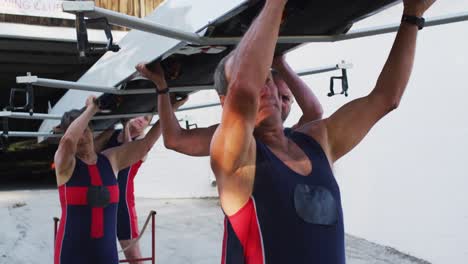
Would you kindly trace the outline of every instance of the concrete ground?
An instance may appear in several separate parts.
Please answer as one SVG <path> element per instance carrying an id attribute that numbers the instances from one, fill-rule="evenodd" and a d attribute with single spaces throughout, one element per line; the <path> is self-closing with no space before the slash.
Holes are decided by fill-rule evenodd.
<path id="1" fill-rule="evenodd" d="M 157 263 L 183 264 L 188 263 L 207 264 L 220 263 L 221 246 L 223 231 L 223 217 L 217 199 L 153 199 L 137 198 L 137 209 L 139 217 L 139 224 L 141 228 L 150 210 L 156 210 L 156 247 Z M 0 190 L 0 264 L 41 264 L 53 262 L 53 216 L 60 216 L 60 212 L 57 189 L 48 189 L 26 190 Z M 372 243 L 362 239 L 347 235 L 346 240 L 346 247 L 348 264 L 383 264 L 396 263 L 400 264 L 429 263 L 425 261 L 402 253 L 390 248 Z M 151 256 L 151 230 L 150 225 L 141 239 L 141 246 L 144 256 Z"/>

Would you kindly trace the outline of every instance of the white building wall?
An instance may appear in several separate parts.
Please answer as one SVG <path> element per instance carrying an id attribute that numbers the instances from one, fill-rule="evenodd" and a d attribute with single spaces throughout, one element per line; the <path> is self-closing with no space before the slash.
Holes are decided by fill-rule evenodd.
<path id="1" fill-rule="evenodd" d="M 179 198 L 202 197 L 212 197 L 217 196 L 217 190 L 213 183 L 215 179 L 210 167 L 208 157 L 190 157 L 165 148 L 161 137 L 150 152 L 147 159 L 143 164 L 135 181 L 136 195 L 144 197 L 161 198 Z M 200 127 L 206 127 L 220 122 L 221 107 L 215 107 L 176 113 L 179 119 L 189 120 L 191 124 L 195 123 Z M 210 103 L 219 101 L 217 94 L 213 91 L 208 92 L 204 91 L 192 95 L 189 101 L 185 106 L 198 105 L 204 103 Z M 180 123 L 185 127 L 185 121 Z"/>
<path id="2" fill-rule="evenodd" d="M 434 263 L 463 264 L 468 258 L 468 174 L 466 166 L 468 162 L 468 81 L 468 22 L 424 29 L 419 36 L 415 67 L 410 83 L 399 108 L 376 125 L 362 143 L 348 155 L 335 164 L 336 175 L 341 187 L 347 232 L 375 242 L 391 246 Z M 296 70 L 335 63 L 343 59 L 354 64 L 355 68 L 349 71 L 350 98 L 338 97 L 328 98 L 329 77 L 340 73 L 324 74 L 305 78 L 324 105 L 326 117 L 351 99 L 366 95 L 373 87 L 387 56 L 394 38 L 393 34 L 331 44 L 309 44 L 288 55 L 288 60 Z M 163 149 L 162 145 L 156 145 L 136 180 L 136 195 L 150 197 L 203 197 L 216 195 L 216 189 L 209 183 L 212 176 L 208 158 L 191 158 Z M 468 11 L 468 0 L 437 1 L 429 16 Z M 192 120 L 204 127 L 219 121 L 220 109 L 215 108 L 190 112 Z M 402 7 L 398 6 L 360 25 L 374 26 L 399 21 Z M 200 93 L 194 103 L 216 101 L 216 94 L 205 95 Z M 299 111 L 295 106 L 286 124 L 291 125 L 299 118 Z"/>

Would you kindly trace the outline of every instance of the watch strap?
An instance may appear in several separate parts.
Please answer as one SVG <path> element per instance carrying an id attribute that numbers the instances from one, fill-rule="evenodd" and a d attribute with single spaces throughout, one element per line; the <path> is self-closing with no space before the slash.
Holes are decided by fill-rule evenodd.
<path id="1" fill-rule="evenodd" d="M 420 30 L 424 28 L 425 24 L 425 20 L 423 17 L 419 17 L 415 16 L 407 15 L 404 14 L 401 21 L 406 23 L 418 26 L 419 31 Z"/>
<path id="2" fill-rule="evenodd" d="M 160 95 L 161 94 L 168 94 L 169 92 L 169 88 L 164 88 L 166 89 L 160 90 L 156 89 L 156 94 Z"/>

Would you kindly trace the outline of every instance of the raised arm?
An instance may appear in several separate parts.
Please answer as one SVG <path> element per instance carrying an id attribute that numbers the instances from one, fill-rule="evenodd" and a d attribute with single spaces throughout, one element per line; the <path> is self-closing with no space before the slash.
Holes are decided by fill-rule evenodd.
<path id="1" fill-rule="evenodd" d="M 315 95 L 312 90 L 295 72 L 289 65 L 286 61 L 284 55 L 276 57 L 273 61 L 273 68 L 279 73 L 281 77 L 285 82 L 291 91 L 299 106 L 303 114 L 296 125 L 293 127 L 297 127 L 309 122 L 317 120 L 322 119 L 323 113 L 323 109 L 318 99 Z"/>
<path id="2" fill-rule="evenodd" d="M 217 125 L 206 128 L 185 129 L 181 127 L 174 112 L 179 107 L 187 100 L 172 102 L 168 93 L 158 95 L 158 112 L 160 120 L 165 147 L 190 156 L 209 156 L 210 143 Z M 140 64 L 137 68 L 142 75 L 154 82 L 160 91 L 166 89 L 167 85 L 160 79 L 165 77 L 162 69 L 158 64 L 152 72 L 144 65 Z"/>
<path id="3" fill-rule="evenodd" d="M 350 102 L 342 107 L 329 118 L 325 121 L 327 129 L 328 139 L 328 146 L 332 161 L 336 161 L 356 146 L 364 137 L 376 122 L 399 105 L 401 99 L 409 80 L 413 65 L 415 55 L 418 26 L 406 23 L 402 23 L 399 30 L 387 61 L 379 77 L 376 85 L 373 91 L 367 96 Z M 404 14 L 421 17 L 424 13 L 436 0 L 404 0 Z"/>
<path id="4" fill-rule="evenodd" d="M 119 171 L 143 159 L 161 135 L 161 126 L 159 121 L 157 121 L 143 138 L 131 142 L 127 142 L 121 146 L 107 150 L 103 152 L 110 160 L 115 171 Z M 163 83 L 157 83 L 155 85 L 166 86 L 165 82 Z M 128 130 L 128 127 L 129 126 L 124 126 L 124 130 Z M 128 131 L 126 133 L 128 138 L 130 132 Z M 136 68 L 139 69 L 140 65 Z"/>
<path id="5" fill-rule="evenodd" d="M 127 120 L 122 122 L 123 128 L 122 133 L 123 131 L 123 142 L 126 143 L 131 142 L 132 140 L 130 129 L 130 120 Z"/>
<path id="6" fill-rule="evenodd" d="M 217 177 L 222 176 L 230 176 L 246 163 L 252 155 L 254 148 L 253 130 L 254 130 L 260 92 L 264 86 L 270 71 L 282 16 L 286 0 L 267 0 L 261 12 L 244 36 L 223 68 L 228 85 L 227 93 L 224 100 L 222 117 L 221 122 L 213 137 L 210 152 L 212 169 Z"/>
<path id="7" fill-rule="evenodd" d="M 161 128 L 159 120 L 149 131 L 143 138 L 130 142 L 124 143 L 123 145 L 103 151 L 105 152 L 102 153 L 108 157 L 113 167 L 114 171 L 119 171 L 130 166 L 134 164 L 138 161 L 143 159 L 161 135 Z"/>
<path id="8" fill-rule="evenodd" d="M 66 182 L 66 178 L 70 177 L 73 171 L 75 164 L 75 156 L 79 140 L 82 136 L 84 131 L 88 128 L 88 124 L 91 119 L 98 111 L 98 106 L 94 103 L 95 97 L 93 96 L 89 96 L 86 101 L 86 108 L 82 114 L 72 122 L 65 132 L 59 143 L 59 145 L 54 157 L 54 161 L 56 168 L 56 173 L 58 180 L 58 184 L 59 186 L 62 182 Z"/>

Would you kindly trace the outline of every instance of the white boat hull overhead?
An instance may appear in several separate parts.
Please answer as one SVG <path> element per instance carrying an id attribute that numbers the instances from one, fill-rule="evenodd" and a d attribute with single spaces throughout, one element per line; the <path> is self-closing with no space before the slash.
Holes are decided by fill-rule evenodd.
<path id="1" fill-rule="evenodd" d="M 193 85 L 205 86 L 213 84 L 212 75 L 219 60 L 235 47 L 235 43 L 245 33 L 263 5 L 263 1 L 223 0 L 221 5 L 218 0 L 200 0 L 195 2 L 187 0 L 167 0 L 160 5 L 146 20 L 174 30 L 184 32 L 188 35 L 204 37 L 210 39 L 222 40 L 222 46 L 206 46 L 205 42 L 188 44 L 184 41 L 159 35 L 136 30 L 132 30 L 119 43 L 121 49 L 118 53 L 108 52 L 79 79 L 78 83 L 119 89 L 119 85 L 126 82 L 135 76 L 135 65 L 140 62 L 149 62 L 160 61 L 165 71 L 169 86 L 176 87 Z M 400 1 L 397 0 L 361 0 L 352 2 L 344 0 L 319 1 L 290 0 L 286 6 L 283 22 L 280 31 L 280 35 L 289 39 L 293 38 L 296 42 L 279 42 L 277 49 L 278 53 L 291 49 L 306 41 L 304 37 L 339 35 L 347 32 L 355 22 Z M 94 93 L 79 91 L 69 91 L 64 96 L 52 109 L 52 114 L 60 114 L 73 108 L 81 108 L 87 96 Z M 152 100 L 150 106 L 146 97 L 132 96 L 120 98 L 128 103 L 123 107 L 112 109 L 113 113 L 128 113 L 136 110 L 131 105 L 137 106 L 145 105 L 147 111 L 155 108 Z M 59 122 L 47 119 L 40 127 L 40 133 L 49 131 Z M 91 16 L 102 14 L 103 9 L 93 9 Z M 99 128 L 104 128 L 113 122 L 100 123 L 95 125 Z M 115 17 L 109 21 L 115 23 Z"/>

